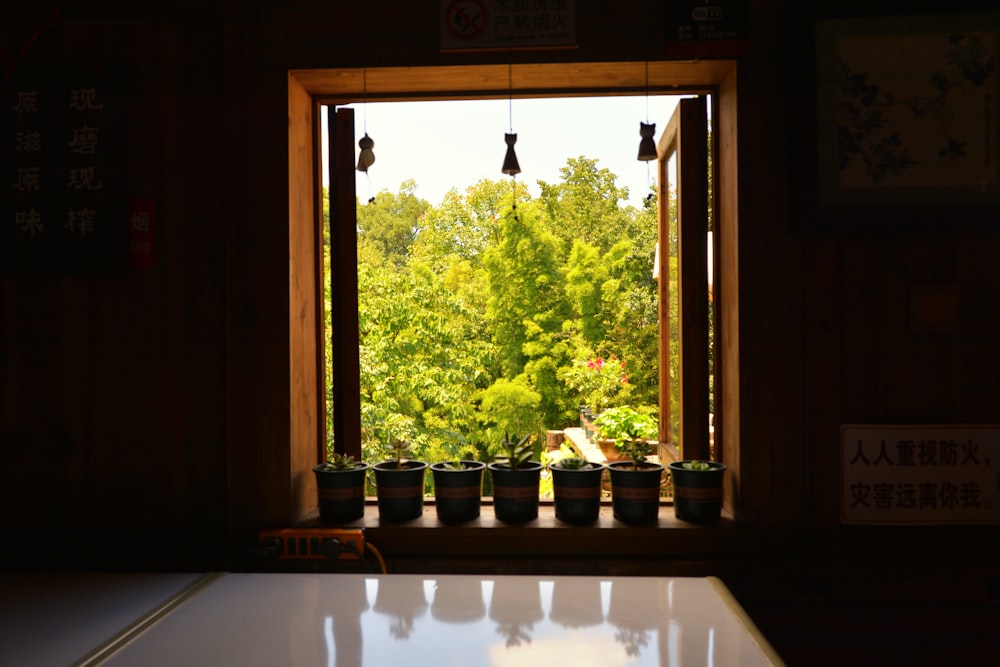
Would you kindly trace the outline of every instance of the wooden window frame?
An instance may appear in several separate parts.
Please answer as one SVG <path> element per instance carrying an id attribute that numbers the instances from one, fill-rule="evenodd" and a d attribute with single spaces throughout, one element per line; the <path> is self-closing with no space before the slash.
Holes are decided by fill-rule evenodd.
<path id="1" fill-rule="evenodd" d="M 322 175 L 320 165 L 320 107 L 342 105 L 366 99 L 372 101 L 480 99 L 515 97 L 561 97 L 655 93 L 711 95 L 714 130 L 714 290 L 716 303 L 726 304 L 717 314 L 716 340 L 726 339 L 715 361 L 717 414 L 715 432 L 717 452 L 730 468 L 725 491 L 725 511 L 735 517 L 736 504 L 733 491 L 739 480 L 738 405 L 738 303 L 722 296 L 738 294 L 737 242 L 737 111 L 736 62 L 728 60 L 692 62 L 683 61 L 525 64 L 481 65 L 295 70 L 289 72 L 289 189 L 290 305 L 289 310 L 291 379 L 289 461 L 293 480 L 289 500 L 289 520 L 302 522 L 315 512 L 315 487 L 310 468 L 325 455 L 322 271 Z M 360 442 L 343 450 L 360 456 Z M 354 307 L 356 312 L 356 274 Z"/>
<path id="2" fill-rule="evenodd" d="M 708 125 L 706 100 L 695 98 L 680 100 L 658 143 L 658 241 L 661 260 L 658 277 L 661 374 L 659 393 L 661 416 L 659 423 L 659 441 L 669 445 L 686 459 L 710 459 L 709 427 L 708 267 L 706 252 L 709 226 L 708 187 Z M 680 400 L 680 442 L 672 442 L 670 411 L 671 394 L 669 373 L 661 371 L 670 367 L 669 269 L 667 242 L 671 215 L 671 199 L 669 195 L 672 187 L 675 191 L 678 223 L 678 318 L 681 324 L 679 340 Z M 673 157 L 676 161 L 675 183 L 670 181 L 668 163 Z"/>

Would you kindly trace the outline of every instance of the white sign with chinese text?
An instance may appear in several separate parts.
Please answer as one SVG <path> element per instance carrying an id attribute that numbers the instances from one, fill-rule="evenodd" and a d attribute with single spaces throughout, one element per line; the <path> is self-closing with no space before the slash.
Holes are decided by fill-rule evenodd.
<path id="1" fill-rule="evenodd" d="M 518 48 L 571 47 L 575 45 L 575 29 L 576 25 L 575 0 L 534 0 L 530 2 L 506 0 L 441 0 L 441 50 L 507 49 Z"/>
<path id="2" fill-rule="evenodd" d="M 889 525 L 1000 524 L 1000 425 L 841 425 L 841 521 L 846 524 L 876 524 Z"/>

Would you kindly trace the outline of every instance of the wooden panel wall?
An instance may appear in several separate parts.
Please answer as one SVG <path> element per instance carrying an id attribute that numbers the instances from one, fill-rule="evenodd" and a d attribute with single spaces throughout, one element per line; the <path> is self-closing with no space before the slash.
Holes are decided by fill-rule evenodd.
<path id="1" fill-rule="evenodd" d="M 118 276 L 5 275 L 0 278 L 0 520 L 5 533 L 32 547 L 13 554 L 30 567 L 226 568 L 254 541 L 258 528 L 287 523 L 310 494 L 307 480 L 292 478 L 291 440 L 316 434 L 310 401 L 289 399 L 314 379 L 291 371 L 293 359 L 309 360 L 311 341 L 291 336 L 289 321 L 308 305 L 305 236 L 309 202 L 299 199 L 294 181 L 315 175 L 289 169 L 291 151 L 308 151 L 307 136 L 288 146 L 288 123 L 309 110 L 304 94 L 289 96 L 288 71 L 318 68 L 452 66 L 561 62 L 639 62 L 656 56 L 665 4 L 638 0 L 578 4 L 577 49 L 538 52 L 442 53 L 438 47 L 437 3 L 259 1 L 146 6 L 116 1 L 69 7 L 55 19 L 46 8 L 25 4 L 3 9 L 0 37 L 5 67 L 33 65 L 55 75 L 80 58 L 132 73 L 135 112 L 124 132 L 129 149 L 129 193 L 155 201 L 159 246 L 155 267 Z M 750 43 L 739 64 L 737 109 L 723 109 L 737 124 L 719 126 L 719 151 L 739 151 L 740 205 L 722 204 L 721 260 L 739 266 L 718 288 L 740 298 L 738 315 L 722 321 L 728 342 L 723 370 L 735 383 L 722 397 L 729 412 L 722 425 L 727 456 L 739 461 L 740 476 L 730 480 L 744 502 L 746 522 L 737 532 L 701 535 L 676 552 L 650 553 L 640 544 L 606 558 L 569 557 L 546 546 L 514 560 L 505 555 L 422 553 L 414 548 L 424 536 L 372 532 L 400 569 L 500 569 L 595 572 L 724 574 L 775 644 L 809 664 L 863 662 L 859 653 L 882 660 L 936 656 L 961 658 L 989 643 L 998 605 L 996 527 L 852 529 L 838 524 L 837 425 L 847 421 L 996 421 L 1000 384 L 997 248 L 996 211 L 946 210 L 934 224 L 911 229 L 905 219 L 875 230 L 819 225 L 813 193 L 812 9 L 790 0 L 750 0 Z M 957 318 L 938 332 L 914 324 L 912 300 L 932 286 L 956 297 Z M 905 2 L 820 2 L 840 14 L 913 11 Z M 929 623 L 900 608 L 912 604 L 928 613 Z M 290 285 L 290 259 L 301 282 Z"/>
<path id="2" fill-rule="evenodd" d="M 0 27 L 7 71 L 15 85 L 64 87 L 83 62 L 95 81 L 127 91 L 128 121 L 100 130 L 124 148 L 118 207 L 126 216 L 134 200 L 146 200 L 155 220 L 155 262 L 137 269 L 127 267 L 127 238 L 122 239 L 122 263 L 74 273 L 55 263 L 2 277 L 3 402 L 0 408 L 0 513 L 4 526 L 39 548 L 20 551 L 17 557 L 62 562 L 126 553 L 152 563 L 173 562 L 196 543 L 202 558 L 220 558 L 225 540 L 225 328 L 223 314 L 225 247 L 221 178 L 225 160 L 219 137 L 224 125 L 221 71 L 204 68 L 204 62 L 222 60 L 221 24 L 209 22 L 89 21 L 45 19 Z M 69 551 L 51 547 L 53 543 L 67 543 Z"/>
<path id="3" fill-rule="evenodd" d="M 291 477 L 291 440 L 317 432 L 307 406 L 290 400 L 291 390 L 314 382 L 307 374 L 293 376 L 291 358 L 310 356 L 309 341 L 293 338 L 288 322 L 307 302 L 302 282 L 290 291 L 289 262 L 307 252 L 292 230 L 289 202 L 307 218 L 309 202 L 300 201 L 294 182 L 311 175 L 289 169 L 288 122 L 308 108 L 304 95 L 289 96 L 288 71 L 328 67 L 397 67 L 612 61 L 641 62 L 654 52 L 664 21 L 660 2 L 579 3 L 578 48 L 540 52 L 443 54 L 438 47 L 436 6 L 411 3 L 298 2 L 213 3 L 190 21 L 116 12 L 123 3 L 98 3 L 85 14 L 67 14 L 57 31 L 42 31 L 36 55 L 48 66 L 82 53 L 134 69 L 136 115 L 127 131 L 133 151 L 133 192 L 156 201 L 161 243 L 156 268 L 116 278 L 3 276 L 3 522 L 43 532 L 58 518 L 70 532 L 85 534 L 94 526 L 119 526 L 123 517 L 160 546 L 206 561 L 251 543 L 259 527 L 285 524 L 307 500 L 309 481 Z M 748 526 L 816 527 L 821 537 L 801 538 L 804 552 L 862 545 L 868 537 L 837 525 L 837 425 L 845 420 L 993 420 L 998 394 L 996 276 L 991 269 L 998 233 L 989 227 L 964 225 L 960 210 L 934 228 L 845 235 L 811 226 L 817 213 L 806 196 L 814 173 L 802 154 L 814 118 L 808 69 L 812 16 L 782 0 L 751 0 L 751 43 L 740 59 L 739 76 L 726 83 L 740 93 L 733 126 L 719 126 L 720 151 L 739 151 L 740 207 L 719 212 L 735 222 L 721 240 L 721 255 L 740 266 L 719 288 L 739 294 L 739 315 L 722 322 L 729 341 L 724 370 L 737 383 L 722 401 L 741 408 L 725 417 L 723 436 L 739 460 L 741 475 L 732 481 L 745 503 Z M 961 308 L 951 331 L 929 333 L 913 329 L 907 304 L 914 291 L 929 283 L 953 289 Z M 41 14 L 0 26 L 7 51 L 17 54 L 43 22 Z M 69 461 L 54 472 L 55 489 L 42 491 L 51 460 Z M 940 539 L 944 531 L 928 530 L 928 540 Z M 292 149 L 306 151 L 305 136 Z"/>

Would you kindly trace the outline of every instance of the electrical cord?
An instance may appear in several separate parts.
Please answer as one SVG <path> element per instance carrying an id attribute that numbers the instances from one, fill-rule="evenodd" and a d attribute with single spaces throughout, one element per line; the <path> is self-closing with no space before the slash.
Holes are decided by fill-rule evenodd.
<path id="1" fill-rule="evenodd" d="M 352 543 L 346 544 L 336 539 L 330 539 L 322 543 L 320 547 L 320 552 L 328 558 L 336 560 L 343 553 L 348 553 L 353 555 L 363 562 L 369 572 L 374 573 L 371 564 L 365 556 Z M 384 559 L 378 549 L 374 547 L 371 543 L 366 541 L 365 545 L 366 551 L 370 551 L 377 561 L 381 574 L 387 574 L 387 567 Z"/>
<path id="2" fill-rule="evenodd" d="M 381 553 L 371 543 L 366 541 L 366 550 L 370 550 L 377 560 L 379 564 L 382 575 L 388 573 L 385 561 Z"/>

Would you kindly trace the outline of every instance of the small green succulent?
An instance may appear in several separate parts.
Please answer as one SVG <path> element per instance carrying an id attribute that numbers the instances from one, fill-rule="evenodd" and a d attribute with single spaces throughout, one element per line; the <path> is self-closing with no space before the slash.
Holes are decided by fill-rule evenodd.
<path id="1" fill-rule="evenodd" d="M 397 468 L 402 469 L 404 466 L 404 461 L 406 457 L 412 450 L 411 444 L 404 440 L 395 440 L 389 447 L 395 459 Z"/>
<path id="2" fill-rule="evenodd" d="M 334 453 L 331 458 L 322 464 L 322 468 L 325 470 L 348 470 L 355 467 L 357 465 L 352 455 L 340 453 Z"/>
<path id="3" fill-rule="evenodd" d="M 502 457 L 511 470 L 515 470 L 525 463 L 528 462 L 533 454 L 533 448 L 530 443 L 531 438 L 530 434 L 526 435 L 519 439 L 513 439 L 507 433 L 501 443 L 502 447 L 506 452 L 506 457 Z"/>
<path id="4" fill-rule="evenodd" d="M 615 448 L 620 452 L 627 456 L 632 460 L 633 468 L 638 469 L 644 466 L 648 452 L 648 441 L 632 430 L 628 430 L 623 437 L 616 439 L 615 444 Z"/>
<path id="5" fill-rule="evenodd" d="M 584 458 L 577 456 L 570 456 L 560 459 L 556 462 L 558 466 L 564 469 L 575 470 L 586 468 L 591 464 Z"/>

